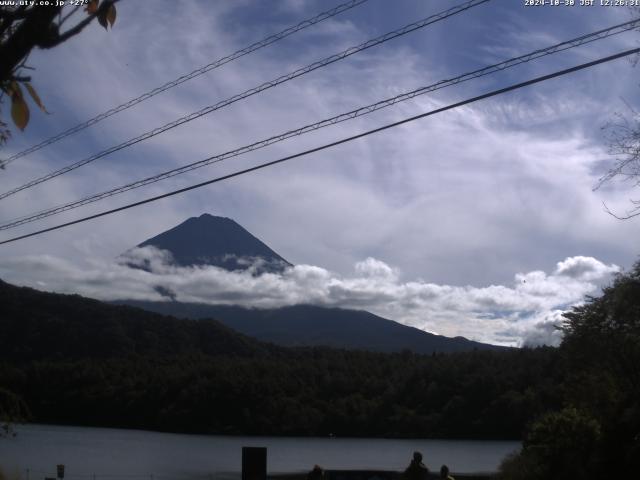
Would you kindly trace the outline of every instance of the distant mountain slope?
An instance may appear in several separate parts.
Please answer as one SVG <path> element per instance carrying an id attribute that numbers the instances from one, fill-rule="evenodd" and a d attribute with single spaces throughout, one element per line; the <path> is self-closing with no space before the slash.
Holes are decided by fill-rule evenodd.
<path id="1" fill-rule="evenodd" d="M 258 271 L 280 271 L 291 264 L 233 220 L 208 214 L 204 214 L 199 217 L 192 217 L 177 226 L 141 243 L 137 247 L 153 246 L 171 253 L 176 264 L 182 266 L 205 265 L 211 265 L 230 270 L 245 270 L 253 260 L 263 261 Z"/>
<path id="2" fill-rule="evenodd" d="M 195 321 L 174 318 L 128 306 L 113 305 L 75 295 L 65 295 L 41 292 L 30 288 L 13 286 L 0 280 L 0 303 L 2 310 L 0 317 L 0 359 L 17 361 L 38 359 L 65 360 L 85 358 L 119 358 L 131 355 L 179 355 L 190 354 L 250 356 L 263 353 L 271 347 L 237 333 L 213 320 Z"/>
<path id="3" fill-rule="evenodd" d="M 422 354 L 459 352 L 476 350 L 494 350 L 502 347 L 471 341 L 462 337 L 450 338 L 432 334 L 388 320 L 365 311 L 302 305 L 265 310 L 259 309 L 249 309 L 237 306 L 222 306 L 169 302 L 122 301 L 118 303 L 136 306 L 147 310 L 183 318 L 215 318 L 232 329 L 249 336 L 283 346 L 323 346 L 384 352 L 395 352 L 407 350 Z"/>

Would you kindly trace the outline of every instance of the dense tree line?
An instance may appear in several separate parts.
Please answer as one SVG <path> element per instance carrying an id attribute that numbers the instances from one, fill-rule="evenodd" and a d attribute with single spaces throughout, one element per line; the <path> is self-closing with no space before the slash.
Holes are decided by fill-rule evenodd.
<path id="1" fill-rule="evenodd" d="M 0 324 L 0 386 L 27 405 L 33 421 L 87 425 L 130 427 L 180 432 L 297 435 L 386 436 L 448 438 L 520 438 L 529 420 L 550 408 L 560 407 L 562 399 L 555 385 L 563 380 L 563 360 L 555 349 L 473 352 L 442 355 L 419 355 L 408 352 L 389 354 L 321 348 L 289 349 L 262 343 L 236 333 L 212 320 L 181 320 L 123 306 L 114 306 L 76 296 L 50 294 L 0 283 L 0 302 L 4 309 Z"/>
<path id="2" fill-rule="evenodd" d="M 0 372 L 3 383 L 27 403 L 35 420 L 45 422 L 130 427 L 182 432 L 305 435 L 436 437 L 519 438 L 527 421 L 544 406 L 557 401 L 550 382 L 547 390 L 532 387 L 525 379 L 535 377 L 538 385 L 545 380 L 529 367 L 533 364 L 554 364 L 552 351 L 525 352 L 508 360 L 495 353 L 482 353 L 477 356 L 460 354 L 439 358 L 397 354 L 389 355 L 316 349 L 269 357 L 244 357 L 186 355 L 161 359 L 138 356 L 119 359 L 60 361 L 30 361 L 19 365 L 4 363 Z"/>

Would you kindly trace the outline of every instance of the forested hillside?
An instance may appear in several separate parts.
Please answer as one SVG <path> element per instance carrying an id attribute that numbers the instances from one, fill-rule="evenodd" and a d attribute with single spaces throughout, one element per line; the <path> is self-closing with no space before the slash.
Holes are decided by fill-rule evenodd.
<path id="1" fill-rule="evenodd" d="M 388 354 L 320 348 L 281 348 L 244 337 L 211 320 L 190 321 L 163 316 L 128 307 L 110 305 L 80 297 L 44 293 L 3 283 L 0 287 L 0 301 L 5 311 L 0 321 L 0 385 L 27 404 L 33 421 L 87 425 L 117 426 L 184 432 L 321 435 L 474 438 L 520 438 L 528 420 L 562 402 L 555 385 L 560 381 L 562 359 L 554 349 L 462 353 L 445 355 Z"/>

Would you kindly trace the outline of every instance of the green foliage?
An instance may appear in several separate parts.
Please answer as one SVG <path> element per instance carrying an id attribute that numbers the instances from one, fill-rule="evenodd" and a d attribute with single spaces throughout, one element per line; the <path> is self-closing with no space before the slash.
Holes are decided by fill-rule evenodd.
<path id="1" fill-rule="evenodd" d="M 549 412 L 538 418 L 530 427 L 524 442 L 522 452 L 505 460 L 502 465 L 500 479 L 507 480 L 547 480 L 571 478 L 577 480 L 595 478 L 599 478 L 594 472 L 602 471 L 599 455 L 599 448 L 601 440 L 601 425 L 587 413 L 572 407 L 567 407 L 559 411 Z"/>
<path id="2" fill-rule="evenodd" d="M 524 443 L 524 451 L 535 459 L 543 468 L 546 478 L 587 478 L 585 473 L 594 468 L 594 453 L 601 434 L 601 429 L 599 423 L 588 415 L 572 407 L 568 407 L 560 411 L 548 413 L 544 415 L 533 424 Z"/>
<path id="3" fill-rule="evenodd" d="M 600 425 L 594 419 L 572 407 L 567 407 L 560 411 L 546 413 L 533 424 L 524 443 L 524 448 L 534 450 L 544 457 L 553 458 L 557 456 L 562 457 L 561 452 L 586 452 L 585 459 L 587 458 L 590 451 L 598 440 L 600 436 Z"/>
<path id="4" fill-rule="evenodd" d="M 611 286 L 606 287 L 600 297 L 591 299 L 585 304 L 565 314 L 566 320 L 564 327 L 565 337 L 563 346 L 571 355 L 575 363 L 579 362 L 591 369 L 598 370 L 605 366 L 610 369 L 612 374 L 621 387 L 636 395 L 640 395 L 640 261 L 634 265 L 630 272 L 618 275 Z"/>

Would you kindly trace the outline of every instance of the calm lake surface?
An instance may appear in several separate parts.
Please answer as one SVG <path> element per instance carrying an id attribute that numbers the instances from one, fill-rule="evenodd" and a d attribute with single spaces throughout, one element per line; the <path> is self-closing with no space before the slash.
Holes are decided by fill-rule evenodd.
<path id="1" fill-rule="evenodd" d="M 417 450 L 423 453 L 426 465 L 432 470 L 439 469 L 441 464 L 448 464 L 454 472 L 495 472 L 501 460 L 508 454 L 520 448 L 520 442 L 498 441 L 464 441 L 270 437 L 214 436 L 172 434 L 132 430 L 57 426 L 31 424 L 16 426 L 17 437 L 0 439 L 0 465 L 10 476 L 19 472 L 21 480 L 41 480 L 45 477 L 55 477 L 55 465 L 66 464 L 65 479 L 106 480 L 140 480 L 197 479 L 218 480 L 237 477 L 241 467 L 241 447 L 246 446 L 267 447 L 268 473 L 302 472 L 309 471 L 316 463 L 327 469 L 363 469 L 402 470 L 408 465 L 412 452 Z"/>

